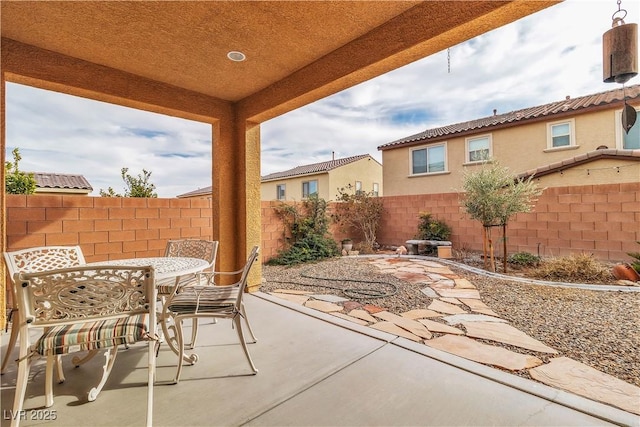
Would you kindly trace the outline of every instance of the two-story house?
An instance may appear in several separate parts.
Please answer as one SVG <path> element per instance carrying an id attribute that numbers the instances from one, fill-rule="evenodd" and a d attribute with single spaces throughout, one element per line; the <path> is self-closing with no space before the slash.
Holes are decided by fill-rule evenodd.
<path id="1" fill-rule="evenodd" d="M 464 173 L 481 166 L 486 158 L 496 159 L 516 175 L 527 176 L 534 174 L 542 187 L 558 187 L 593 184 L 636 183 L 640 181 L 640 123 L 636 123 L 627 134 L 622 127 L 623 100 L 640 111 L 640 84 L 605 92 L 574 98 L 567 97 L 560 101 L 501 114 L 494 111 L 492 116 L 432 129 L 379 146 L 383 156 L 383 180 L 386 196 L 461 192 Z"/>
<path id="2" fill-rule="evenodd" d="M 382 165 L 368 154 L 364 154 L 300 166 L 284 171 L 271 174 L 261 177 L 261 200 L 299 201 L 313 194 L 317 194 L 321 198 L 327 200 L 335 200 L 338 188 L 349 188 L 355 191 L 362 191 L 382 197 Z"/>

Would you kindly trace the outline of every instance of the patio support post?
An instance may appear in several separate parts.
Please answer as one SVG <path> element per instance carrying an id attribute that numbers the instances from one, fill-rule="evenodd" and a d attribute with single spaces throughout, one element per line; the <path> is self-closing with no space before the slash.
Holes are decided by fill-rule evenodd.
<path id="1" fill-rule="evenodd" d="M 5 94 L 5 76 L 4 72 L 0 71 L 0 162 L 2 169 L 2 173 L 0 177 L 0 184 L 3 190 L 0 193 L 0 207 L 1 211 L 0 222 L 0 247 L 2 252 L 6 251 L 6 195 L 4 190 L 5 186 L 5 172 L 6 130 L 5 125 L 6 121 Z M 6 274 L 5 263 L 0 263 L 0 319 L 0 328 L 4 331 L 7 320 L 6 315 L 7 311 Z"/>

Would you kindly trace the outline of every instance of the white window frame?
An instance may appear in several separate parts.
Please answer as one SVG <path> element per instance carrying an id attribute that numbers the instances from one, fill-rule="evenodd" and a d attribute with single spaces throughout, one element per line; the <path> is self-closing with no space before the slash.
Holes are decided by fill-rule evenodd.
<path id="1" fill-rule="evenodd" d="M 435 175 L 439 174 L 448 173 L 448 156 L 447 141 L 441 143 L 433 144 L 426 145 L 413 148 L 409 150 L 409 176 L 418 176 Z M 439 147 L 443 147 L 444 151 L 444 169 L 436 171 L 429 171 L 429 153 L 428 155 L 430 149 L 438 148 Z M 426 150 L 427 154 L 427 171 L 414 173 L 413 158 L 413 152 L 422 150 Z"/>
<path id="2" fill-rule="evenodd" d="M 622 127 L 622 110 L 617 110 L 615 113 L 615 125 L 616 147 L 618 149 L 632 149 L 636 150 L 638 148 L 624 148 L 624 139 L 625 133 Z M 631 129 L 632 132 L 640 132 L 640 120 L 637 120 L 633 127 Z M 640 107 L 635 107 L 637 113 L 640 117 Z"/>
<path id="3" fill-rule="evenodd" d="M 319 194 L 318 181 L 319 180 L 308 180 L 310 181 L 306 181 L 302 182 L 302 198 L 307 198 L 312 195 L 315 194 Z M 315 183 L 315 191 L 311 193 L 311 183 Z M 307 187 L 305 193 L 305 186 Z"/>
<path id="4" fill-rule="evenodd" d="M 276 187 L 276 196 L 277 200 L 286 200 L 286 184 L 277 184 Z M 282 197 L 281 194 L 281 189 L 282 191 Z"/>
<path id="5" fill-rule="evenodd" d="M 466 163 L 470 164 L 481 163 L 489 161 L 493 157 L 492 142 L 492 134 L 485 134 L 487 135 L 482 135 L 466 138 L 465 141 L 466 148 L 465 149 L 465 159 Z M 470 146 L 472 142 L 479 140 L 485 140 L 486 138 L 488 145 L 487 149 L 488 153 L 486 158 L 481 159 L 477 160 L 471 160 L 471 153 Z"/>
<path id="6" fill-rule="evenodd" d="M 379 183 L 374 182 L 372 186 L 372 195 L 376 197 L 379 196 Z"/>
<path id="7" fill-rule="evenodd" d="M 355 181 L 355 194 L 361 194 L 362 192 L 362 181 Z"/>
<path id="8" fill-rule="evenodd" d="M 569 119 L 547 123 L 547 150 L 554 150 L 552 151 L 560 150 L 573 149 L 578 148 L 576 143 L 575 130 L 575 119 Z M 561 125 L 569 125 L 569 144 L 555 147 L 553 144 L 553 127 Z"/>

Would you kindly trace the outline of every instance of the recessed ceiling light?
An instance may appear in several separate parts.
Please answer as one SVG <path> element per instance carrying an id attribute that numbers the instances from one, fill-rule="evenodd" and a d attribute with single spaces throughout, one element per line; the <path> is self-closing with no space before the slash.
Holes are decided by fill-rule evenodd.
<path id="1" fill-rule="evenodd" d="M 229 59 L 235 62 L 241 62 L 245 60 L 247 56 L 243 53 L 238 51 L 231 51 L 227 53 L 228 60 Z"/>

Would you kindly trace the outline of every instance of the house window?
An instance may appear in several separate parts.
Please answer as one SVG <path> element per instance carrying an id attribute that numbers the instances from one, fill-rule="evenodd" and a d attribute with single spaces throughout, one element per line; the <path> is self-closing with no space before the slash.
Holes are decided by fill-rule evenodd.
<path id="1" fill-rule="evenodd" d="M 622 111 L 618 111 L 616 114 L 616 147 L 620 149 L 640 149 L 640 126 L 637 121 L 631 128 L 628 132 L 625 132 L 622 126 Z M 636 109 L 636 111 L 640 114 L 640 110 Z"/>
<path id="2" fill-rule="evenodd" d="M 467 155 L 466 162 L 477 162 L 486 161 L 490 159 L 491 155 L 491 135 L 471 138 L 466 139 L 467 151 Z"/>
<path id="3" fill-rule="evenodd" d="M 568 147 L 575 146 L 575 138 L 573 129 L 574 127 L 574 119 L 568 121 L 549 123 L 547 127 L 547 144 L 549 149 Z"/>
<path id="4" fill-rule="evenodd" d="M 356 181 L 355 184 L 355 194 L 361 194 L 362 192 L 362 182 L 360 181 Z"/>
<path id="5" fill-rule="evenodd" d="M 312 181 L 307 181 L 302 183 L 302 196 L 303 198 L 307 198 L 310 196 L 318 193 L 318 183 L 317 179 Z"/>
<path id="6" fill-rule="evenodd" d="M 277 200 L 285 200 L 286 196 L 286 185 L 284 184 L 280 184 L 278 185 L 277 186 Z"/>
<path id="7" fill-rule="evenodd" d="M 379 184 L 377 183 L 373 183 L 372 193 L 373 193 L 372 195 L 376 197 L 379 196 Z"/>
<path id="8" fill-rule="evenodd" d="M 413 175 L 418 174 L 442 172 L 446 171 L 446 144 L 440 144 L 438 145 L 430 146 L 425 148 L 415 149 L 411 151 L 411 171 Z"/>

